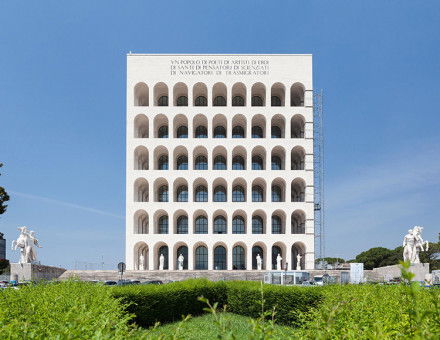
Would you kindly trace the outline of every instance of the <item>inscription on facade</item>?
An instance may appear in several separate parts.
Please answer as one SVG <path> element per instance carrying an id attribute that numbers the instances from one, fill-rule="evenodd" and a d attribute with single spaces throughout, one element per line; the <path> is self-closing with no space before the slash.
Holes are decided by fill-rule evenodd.
<path id="1" fill-rule="evenodd" d="M 174 59 L 170 61 L 170 75 L 183 76 L 211 76 L 247 76 L 245 75 L 256 76 L 269 75 L 270 69 L 270 64 L 268 59 L 195 59 L 184 58 L 182 59 Z"/>

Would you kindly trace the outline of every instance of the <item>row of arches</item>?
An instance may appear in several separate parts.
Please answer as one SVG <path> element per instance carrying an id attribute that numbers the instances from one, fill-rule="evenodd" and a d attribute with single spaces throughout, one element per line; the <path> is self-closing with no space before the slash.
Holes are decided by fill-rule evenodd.
<path id="1" fill-rule="evenodd" d="M 235 115 L 232 119 L 232 127 L 228 133 L 228 121 L 225 115 L 219 114 L 215 115 L 212 119 L 212 130 L 209 134 L 208 127 L 208 120 L 206 116 L 202 114 L 198 114 L 193 118 L 192 127 L 192 138 L 206 138 L 210 137 L 215 138 L 266 138 L 269 133 L 271 138 L 286 138 L 290 135 L 291 138 L 304 138 L 305 120 L 303 116 L 298 114 L 294 115 L 290 121 L 290 134 L 286 130 L 286 120 L 284 116 L 279 114 L 274 115 L 271 119 L 270 132 L 266 132 L 266 116 L 259 114 L 253 116 L 251 120 L 251 130 L 247 132 L 247 120 L 245 116 L 241 114 Z M 169 120 L 167 116 L 163 114 L 157 114 L 153 121 L 153 130 L 154 138 L 188 138 L 190 137 L 188 120 L 187 116 L 180 114 L 176 115 L 173 119 L 173 130 L 171 135 L 169 129 Z M 140 114 L 135 117 L 134 124 L 134 134 L 135 138 L 149 138 L 149 119 L 145 114 Z"/>
<path id="2" fill-rule="evenodd" d="M 229 191 L 227 181 L 223 178 L 217 178 L 212 183 L 212 189 L 210 193 L 208 183 L 205 178 L 198 178 L 193 181 L 192 186 L 192 195 L 190 194 L 188 182 L 185 178 L 176 178 L 171 189 L 166 178 L 161 177 L 156 179 L 153 184 L 153 190 L 154 196 L 151 201 L 158 202 L 259 202 L 286 202 L 286 181 L 282 178 L 275 178 L 271 183 L 270 188 L 267 187 L 266 181 L 262 178 L 257 178 L 252 181 L 251 188 L 251 197 L 247 197 L 247 181 L 243 178 L 236 178 L 231 184 Z M 290 202 L 305 202 L 306 184 L 303 178 L 296 178 L 291 181 L 290 190 Z M 144 178 L 138 178 L 134 183 L 134 202 L 149 202 L 149 182 Z M 212 199 L 209 198 L 212 193 Z M 268 193 L 271 196 L 267 197 Z"/>
<path id="3" fill-rule="evenodd" d="M 182 146 L 176 147 L 173 151 L 172 163 L 170 165 L 169 152 L 165 146 L 157 146 L 153 152 L 154 156 L 153 167 L 154 170 L 210 170 L 226 170 L 230 169 L 235 170 L 288 170 L 304 170 L 306 153 L 304 148 L 300 146 L 295 146 L 290 152 L 290 166 L 286 167 L 286 149 L 282 146 L 274 146 L 270 152 L 270 164 L 267 164 L 266 148 L 262 146 L 258 146 L 252 149 L 248 158 L 248 150 L 242 146 L 238 146 L 233 149 L 228 163 L 228 152 L 224 146 L 216 146 L 211 153 L 203 146 L 198 146 L 193 149 L 192 156 L 192 167 L 189 162 L 188 151 L 186 147 Z M 149 170 L 149 152 L 147 148 L 143 146 L 138 146 L 134 151 L 134 170 Z M 207 162 L 210 155 L 212 160 Z"/>
<path id="4" fill-rule="evenodd" d="M 273 84 L 270 88 L 270 105 L 266 103 L 266 86 L 262 83 L 256 83 L 251 86 L 250 99 L 249 103 L 246 85 L 240 82 L 234 84 L 229 92 L 225 83 L 218 82 L 213 85 L 210 95 L 212 99 L 211 106 L 225 106 L 229 105 L 236 106 L 287 106 L 286 101 L 286 86 L 279 82 Z M 185 83 L 181 82 L 176 83 L 173 87 L 172 102 L 169 104 L 169 92 L 168 85 L 163 82 L 159 82 L 153 86 L 153 101 L 152 106 L 188 106 L 189 104 L 195 106 L 208 106 L 208 88 L 205 84 L 200 82 L 193 85 L 192 90 L 192 103 L 189 103 L 188 96 L 188 87 Z M 134 88 L 134 106 L 150 106 L 150 91 L 148 85 L 143 82 L 138 82 Z M 297 82 L 290 86 L 290 106 L 304 106 L 305 86 L 301 83 Z M 232 101 L 228 104 L 228 95 Z"/>
<path id="5" fill-rule="evenodd" d="M 187 244 L 183 242 L 178 242 L 171 249 L 166 242 L 157 242 L 151 249 L 145 242 L 138 242 L 134 247 L 134 270 L 156 270 L 161 269 L 160 258 L 162 254 L 163 258 L 163 270 L 178 270 L 178 259 L 181 254 L 184 258 L 183 265 L 183 270 L 230 270 L 258 270 L 257 257 L 258 254 L 262 260 L 261 270 L 277 270 L 277 260 L 278 254 L 282 259 L 281 264 L 282 270 L 289 269 L 294 270 L 299 269 L 304 270 L 306 267 L 306 246 L 301 242 L 296 242 L 288 248 L 283 242 L 277 242 L 270 246 L 262 242 L 257 242 L 248 247 L 244 242 L 236 242 L 232 247 L 228 247 L 224 242 L 218 242 L 211 249 L 204 242 L 198 242 L 192 247 L 190 252 Z M 289 264 L 287 258 L 291 259 Z"/>
<path id="6" fill-rule="evenodd" d="M 290 229 L 286 231 L 286 222 L 288 215 L 282 210 L 278 209 L 268 216 L 264 210 L 256 210 L 249 217 L 244 210 L 235 210 L 230 217 L 223 209 L 216 210 L 210 217 L 205 210 L 196 210 L 190 217 L 185 210 L 179 210 L 174 213 L 172 217 L 173 226 L 170 226 L 170 218 L 167 212 L 161 209 L 155 212 L 152 217 L 153 229 L 149 230 L 150 220 L 148 213 L 145 210 L 141 209 L 134 214 L 133 226 L 134 226 L 133 234 L 241 234 L 305 234 L 306 216 L 304 211 L 299 209 L 292 212 L 290 216 Z"/>

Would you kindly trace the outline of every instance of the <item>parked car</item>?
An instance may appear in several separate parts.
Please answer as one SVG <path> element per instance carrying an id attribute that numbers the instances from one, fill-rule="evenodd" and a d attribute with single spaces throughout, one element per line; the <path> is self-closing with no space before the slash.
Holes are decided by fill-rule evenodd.
<path id="1" fill-rule="evenodd" d="M 146 281 L 140 284 L 150 284 L 159 285 L 163 284 L 163 282 L 159 280 L 153 280 L 149 281 Z"/>
<path id="2" fill-rule="evenodd" d="M 117 285 L 117 282 L 116 281 L 108 280 L 109 281 L 106 281 L 105 280 L 104 285 Z"/>

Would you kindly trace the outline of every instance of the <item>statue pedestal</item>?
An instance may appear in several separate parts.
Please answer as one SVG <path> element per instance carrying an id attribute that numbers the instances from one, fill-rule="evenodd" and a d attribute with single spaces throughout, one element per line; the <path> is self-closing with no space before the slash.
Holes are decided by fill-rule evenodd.
<path id="1" fill-rule="evenodd" d="M 389 266 L 375 268 L 373 270 L 373 275 L 377 280 L 382 281 L 389 281 L 392 279 L 401 277 L 401 265 L 393 265 Z M 424 281 L 427 274 L 429 274 L 429 263 L 421 263 L 417 264 L 411 264 L 409 271 L 415 274 L 413 281 Z"/>
<path id="2" fill-rule="evenodd" d="M 26 281 L 30 280 L 34 281 L 47 280 L 51 280 L 59 278 L 67 269 L 57 267 L 26 263 L 25 264 L 15 263 L 10 263 L 10 280 L 19 282 L 20 281 Z"/>

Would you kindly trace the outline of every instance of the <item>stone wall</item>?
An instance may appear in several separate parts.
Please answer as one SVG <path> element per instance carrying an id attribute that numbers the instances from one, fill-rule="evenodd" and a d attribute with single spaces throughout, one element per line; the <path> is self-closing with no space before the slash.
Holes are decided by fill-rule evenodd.
<path id="1" fill-rule="evenodd" d="M 47 280 L 51 280 L 59 278 L 67 269 L 57 267 L 25 263 L 27 264 L 14 263 L 10 263 L 10 280 L 19 281 L 23 281 L 30 280 L 34 281 Z"/>

